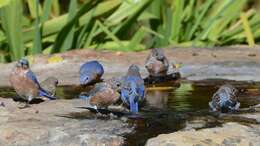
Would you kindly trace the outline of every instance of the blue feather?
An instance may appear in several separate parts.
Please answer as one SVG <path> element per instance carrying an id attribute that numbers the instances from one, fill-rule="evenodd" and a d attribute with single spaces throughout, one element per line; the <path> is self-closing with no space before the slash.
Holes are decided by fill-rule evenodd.
<path id="1" fill-rule="evenodd" d="M 54 100 L 57 99 L 57 98 L 48 94 L 44 89 L 40 89 L 39 92 L 39 96 L 43 96 L 49 98 L 50 100 Z"/>
<path id="2" fill-rule="evenodd" d="M 48 98 L 52 100 L 56 99 L 56 97 L 49 95 L 47 91 L 46 91 L 42 88 L 41 88 L 36 76 L 34 74 L 30 69 L 26 74 L 27 78 L 31 79 L 36 85 L 37 83 L 37 85 L 39 88 L 39 96 L 43 96 Z"/>
<path id="3" fill-rule="evenodd" d="M 130 99 L 130 111 L 133 113 L 138 113 L 139 109 L 138 111 L 138 102 L 135 102 L 134 99 L 135 98 L 133 94 L 132 97 L 131 95 L 129 101 Z"/>
<path id="4" fill-rule="evenodd" d="M 31 70 L 29 70 L 26 74 L 27 78 L 31 79 L 34 83 L 36 83 L 39 88 L 40 85 L 38 81 L 37 78 Z"/>

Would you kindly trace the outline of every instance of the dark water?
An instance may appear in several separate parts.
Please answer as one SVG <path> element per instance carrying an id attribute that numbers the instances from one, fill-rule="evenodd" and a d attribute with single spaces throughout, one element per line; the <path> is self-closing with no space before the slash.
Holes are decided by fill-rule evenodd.
<path id="1" fill-rule="evenodd" d="M 160 134 L 165 133 L 171 133 L 185 128 L 187 121 L 191 120 L 195 118 L 204 118 L 208 119 L 210 115 L 208 104 L 213 94 L 218 88 L 222 84 L 229 82 L 242 91 L 239 97 L 241 104 L 241 108 L 246 107 L 260 103 L 260 83 L 242 82 L 222 81 L 203 81 L 191 83 L 189 82 L 183 82 L 179 84 L 170 83 L 154 86 L 149 87 L 146 94 L 146 99 L 147 101 L 142 109 L 138 118 L 134 118 L 128 117 L 128 123 L 135 127 L 135 131 L 131 134 L 123 135 L 126 139 L 126 145 L 132 146 L 137 145 L 144 145 L 149 138 L 154 137 Z M 58 88 L 57 93 L 57 97 L 61 97 L 67 99 L 77 98 L 77 97 L 83 90 L 82 88 L 70 86 L 64 86 Z M 14 97 L 15 95 L 14 91 L 9 88 L 0 88 L 0 97 Z M 222 124 L 217 121 L 207 120 L 207 123 L 201 128 L 210 127 L 214 127 Z"/>
<path id="2" fill-rule="evenodd" d="M 165 133 L 170 133 L 186 128 L 186 121 L 205 117 L 210 116 L 212 117 L 209 111 L 208 103 L 211 99 L 211 97 L 221 84 L 224 84 L 221 82 L 217 82 L 213 84 L 210 82 L 199 82 L 197 83 L 182 83 L 178 86 L 170 90 L 165 90 L 161 91 L 159 90 L 149 91 L 147 94 L 147 99 L 148 101 L 142 112 L 145 118 L 140 120 L 129 120 L 136 126 L 135 133 L 126 135 L 127 141 L 126 145 L 144 145 L 149 138 L 154 137 L 160 134 Z M 240 83 L 233 83 L 237 88 L 241 89 L 246 89 L 249 91 L 244 91 L 240 96 L 241 108 L 256 104 L 256 102 L 260 103 L 260 91 L 258 90 L 260 86 L 256 84 L 252 84 L 245 82 Z M 213 120 L 214 121 L 209 120 L 202 128 L 214 127 L 222 124 L 217 121 Z M 149 108 L 146 110 L 144 109 Z"/>

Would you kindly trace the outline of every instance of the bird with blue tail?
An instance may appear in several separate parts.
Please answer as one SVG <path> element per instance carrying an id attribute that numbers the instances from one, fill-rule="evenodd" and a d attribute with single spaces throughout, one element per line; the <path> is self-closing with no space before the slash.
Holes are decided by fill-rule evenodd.
<path id="1" fill-rule="evenodd" d="M 239 91 L 233 86 L 228 84 L 224 85 L 222 85 L 214 94 L 212 98 L 212 101 L 209 102 L 209 105 L 213 112 L 214 111 L 219 111 L 223 113 L 236 111 L 237 110 L 239 109 L 240 103 L 238 101 L 238 95 Z"/>
<path id="2" fill-rule="evenodd" d="M 145 88 L 143 79 L 141 77 L 140 70 L 138 66 L 133 64 L 129 68 L 126 76 L 123 77 L 121 85 L 121 98 L 124 104 L 125 104 L 130 108 L 130 112 L 133 113 L 138 113 L 139 111 L 139 103 L 143 102 L 144 100 L 145 92 Z"/>
<path id="3" fill-rule="evenodd" d="M 57 88 L 59 82 L 57 78 L 52 76 L 50 77 L 49 77 L 40 83 L 40 85 L 49 95 L 54 96 L 55 96 L 56 92 L 56 88 Z"/>
<path id="4" fill-rule="evenodd" d="M 100 81 L 102 76 L 104 73 L 104 69 L 102 65 L 97 61 L 93 60 L 95 61 L 89 61 L 85 63 L 80 67 L 80 72 L 79 70 L 80 76 L 80 84 L 83 86 L 98 82 L 99 81 Z"/>
<path id="5" fill-rule="evenodd" d="M 52 100 L 55 99 L 56 99 L 56 97 L 49 95 L 48 92 L 43 89 L 40 85 L 36 77 L 32 71 L 30 69 L 28 60 L 24 58 L 23 58 L 19 60 L 15 67 L 12 71 L 9 77 L 9 80 L 11 85 L 19 96 L 19 98 L 21 98 L 27 101 L 24 107 L 28 107 L 29 104 L 32 99 L 38 97 L 46 97 Z"/>
<path id="6" fill-rule="evenodd" d="M 120 78 L 116 78 L 114 77 L 104 82 L 95 84 L 94 88 L 87 93 L 85 92 L 81 93 L 79 97 L 82 99 L 86 100 L 87 106 L 94 109 L 95 109 L 98 113 L 100 109 L 107 109 L 107 107 L 115 103 L 119 100 L 120 96 L 119 91 L 120 91 L 121 83 Z"/>
<path id="7" fill-rule="evenodd" d="M 149 76 L 155 77 L 166 76 L 169 66 L 169 62 L 164 53 L 162 49 L 156 48 L 155 48 L 151 50 L 151 52 L 147 58 L 145 62 L 145 67 L 149 73 Z"/>

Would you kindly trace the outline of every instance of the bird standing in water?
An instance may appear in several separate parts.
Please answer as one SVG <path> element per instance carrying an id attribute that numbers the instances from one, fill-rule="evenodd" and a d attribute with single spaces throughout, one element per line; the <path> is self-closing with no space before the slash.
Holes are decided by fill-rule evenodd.
<path id="1" fill-rule="evenodd" d="M 9 82 L 10 80 L 11 85 L 15 90 L 19 97 L 27 101 L 26 105 L 23 107 L 27 107 L 31 100 L 36 97 L 42 97 L 42 96 L 46 97 L 50 99 L 56 99 L 55 97 L 48 94 L 40 85 L 36 77 L 32 71 L 30 69 L 28 60 L 24 59 L 20 59 L 13 70 L 10 75 Z"/>
<path id="2" fill-rule="evenodd" d="M 239 109 L 240 103 L 239 103 L 237 98 L 238 94 L 238 90 L 234 87 L 232 85 L 228 85 L 228 84 L 220 87 L 214 95 L 213 94 L 212 100 L 209 104 L 210 108 L 214 111 L 227 112 L 234 111 Z"/>
<path id="3" fill-rule="evenodd" d="M 105 109 L 109 106 L 117 102 L 120 97 L 119 90 L 120 92 L 121 82 L 119 78 L 113 78 L 104 82 L 95 84 L 94 88 L 88 93 L 84 93 L 80 95 L 81 100 L 82 99 L 85 99 L 89 105 L 98 111 L 98 109 Z"/>
<path id="4" fill-rule="evenodd" d="M 124 104 L 128 105 L 130 107 L 130 111 L 133 113 L 138 113 L 139 109 L 139 103 L 143 101 L 144 101 L 145 89 L 144 82 L 140 75 L 139 68 L 137 65 L 131 65 L 128 70 L 127 75 L 123 77 L 122 81 L 121 90 L 121 98 Z"/>
<path id="5" fill-rule="evenodd" d="M 57 78 L 53 77 L 48 77 L 48 78 L 41 82 L 40 85 L 49 95 L 54 96 L 55 96 L 56 92 L 56 87 L 57 89 L 58 83 L 59 83 Z"/>
<path id="6" fill-rule="evenodd" d="M 156 77 L 165 76 L 167 75 L 167 73 L 169 66 L 169 62 L 164 53 L 162 49 L 154 48 L 156 49 L 152 49 L 151 52 L 147 58 L 145 64 L 145 66 L 148 71 L 150 76 Z"/>
<path id="7" fill-rule="evenodd" d="M 101 78 L 104 72 L 103 66 L 97 61 L 91 61 L 84 63 L 80 68 L 80 84 L 84 86 L 89 84 L 94 83 L 100 80 L 101 80 Z"/>

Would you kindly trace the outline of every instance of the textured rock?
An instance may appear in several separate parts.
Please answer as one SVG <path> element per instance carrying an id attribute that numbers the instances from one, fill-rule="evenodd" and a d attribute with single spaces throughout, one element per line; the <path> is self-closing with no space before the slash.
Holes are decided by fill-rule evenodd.
<path id="1" fill-rule="evenodd" d="M 245 80 L 260 81 L 260 65 L 260 47 L 259 45 L 254 48 L 243 47 L 239 46 L 235 47 L 209 48 L 193 48 L 185 49 L 181 48 L 167 49 L 163 49 L 170 63 L 175 63 L 182 64 L 180 70 L 181 76 L 191 80 L 197 80 L 213 78 L 229 79 L 238 81 Z M 127 70 L 130 64 L 136 64 L 140 66 L 143 77 L 149 75 L 144 67 L 145 58 L 149 55 L 150 50 L 139 52 L 122 52 L 120 56 L 116 52 L 104 51 L 97 51 L 89 49 L 80 49 L 58 54 L 64 59 L 62 62 L 54 63 L 48 63 L 48 56 L 43 55 L 35 57 L 31 67 L 33 71 L 41 81 L 45 79 L 49 76 L 55 76 L 60 80 L 59 85 L 72 85 L 79 84 L 79 76 L 78 72 L 81 64 L 89 60 L 93 60 L 95 59 L 100 61 L 104 67 L 105 72 L 104 77 L 106 79 L 115 76 L 124 74 Z M 10 72 L 14 65 L 14 62 L 7 64 L 0 64 L 1 71 L 0 74 L 0 86 L 9 86 L 8 77 Z M 256 54 L 257 57 L 251 57 L 247 54 Z M 197 52 L 197 56 L 193 56 L 194 52 Z"/>
<path id="2" fill-rule="evenodd" d="M 33 104 L 30 108 L 22 109 L 17 109 L 17 104 L 10 99 L 6 99 L 0 98 L 5 104 L 5 107 L 0 107 L 0 146 L 14 146 L 18 145 L 21 146 L 72 146 L 85 145 L 89 146 L 100 145 L 118 146 L 123 144 L 124 138 L 120 135 L 132 132 L 132 128 L 128 126 L 128 124 L 119 119 L 108 120 L 100 119 L 93 114 L 84 109 L 75 108 L 85 103 L 84 101 L 78 99 L 68 100 L 64 100 L 46 101 L 40 104 Z"/>
<path id="3" fill-rule="evenodd" d="M 181 131 L 169 134 L 162 134 L 154 138 L 149 139 L 147 143 L 146 142 L 146 146 L 172 146 L 176 145 L 181 146 L 217 146 L 221 145 L 232 146 L 259 146 L 260 144 L 260 125 L 253 125 L 247 126 L 235 123 L 227 123 L 222 126 L 224 127 L 211 128 L 194 131 L 195 130 L 189 131 Z"/>

